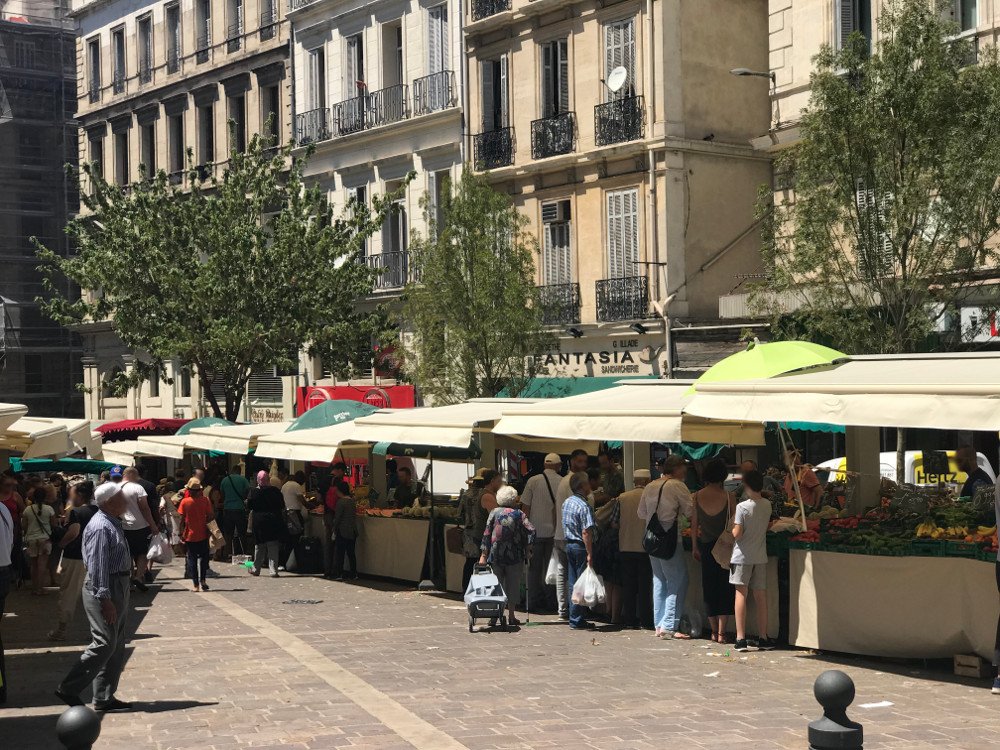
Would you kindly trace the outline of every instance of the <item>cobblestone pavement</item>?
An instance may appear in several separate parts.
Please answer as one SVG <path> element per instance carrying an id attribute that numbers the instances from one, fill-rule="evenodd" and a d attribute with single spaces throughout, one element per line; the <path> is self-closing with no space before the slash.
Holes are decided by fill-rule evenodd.
<path id="1" fill-rule="evenodd" d="M 225 575 L 204 595 L 188 591 L 177 564 L 160 571 L 148 594 L 135 594 L 130 615 L 135 630 L 119 696 L 138 703 L 134 714 L 106 716 L 97 749 L 180 750 L 379 748 L 383 750 L 533 750 L 537 748 L 612 748 L 626 750 L 807 748 L 806 725 L 821 713 L 811 693 L 812 680 L 824 669 L 838 666 L 852 675 L 858 687 L 852 717 L 865 724 L 867 750 L 978 750 L 996 743 L 1000 698 L 990 694 L 986 682 L 961 680 L 920 665 L 833 659 L 802 651 L 732 654 L 705 641 L 661 642 L 645 632 L 573 632 L 549 616 L 511 633 L 468 633 L 464 608 L 456 598 L 419 593 L 386 583 L 335 583 L 312 577 L 252 578 L 231 567 L 215 564 Z M 9 596 L 3 628 L 12 698 L 0 712 L 0 750 L 59 749 L 52 727 L 61 710 L 51 692 L 88 639 L 81 611 L 66 642 L 55 647 L 43 640 L 55 603 L 55 591 L 40 599 L 18 591 Z M 891 701 L 891 707 L 865 709 L 858 705 Z M 290 600 L 321 600 L 319 604 L 294 603 Z"/>

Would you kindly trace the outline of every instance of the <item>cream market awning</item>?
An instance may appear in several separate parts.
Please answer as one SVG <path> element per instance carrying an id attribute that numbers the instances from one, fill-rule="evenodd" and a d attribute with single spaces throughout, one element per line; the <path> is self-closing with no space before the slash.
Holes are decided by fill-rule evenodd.
<path id="1" fill-rule="evenodd" d="M 407 446 L 427 446 L 464 449 L 469 447 L 477 430 L 489 432 L 502 415 L 503 410 L 538 402 L 538 399 L 476 399 L 460 404 L 381 412 L 354 420 L 356 439 L 371 443 L 386 443 Z"/>
<path id="2" fill-rule="evenodd" d="M 340 450 L 342 456 L 346 452 L 367 454 L 368 443 L 354 438 L 355 430 L 355 420 L 326 427 L 300 430 L 259 436 L 255 453 L 256 457 L 311 462 L 332 463 Z"/>
<path id="3" fill-rule="evenodd" d="M 110 462 L 127 466 L 133 465 L 136 455 L 143 455 L 139 450 L 139 440 L 124 440 L 104 443 L 102 447 L 103 456 L 103 460 Z"/>
<path id="4" fill-rule="evenodd" d="M 257 447 L 260 438 L 282 433 L 288 428 L 291 422 L 267 423 L 224 426 L 222 425 L 192 429 L 186 436 L 186 448 L 215 451 L 239 455 L 245 455 Z"/>
<path id="5" fill-rule="evenodd" d="M 856 357 L 826 369 L 782 376 L 766 380 L 705 384 L 696 386 L 696 394 L 684 411 L 703 418 L 744 420 L 820 422 L 848 426 L 923 428 L 995 431 L 1000 429 L 1000 353 L 981 354 L 915 355 Z"/>
<path id="6" fill-rule="evenodd" d="M 76 448 L 65 425 L 45 420 L 24 417 L 15 421 L 0 434 L 0 449 L 21 453 L 24 458 L 62 457 L 74 452 Z"/>
<path id="7" fill-rule="evenodd" d="M 28 408 L 22 404 L 0 403 L 0 434 L 14 423 L 28 413 Z"/>
<path id="8" fill-rule="evenodd" d="M 735 420 L 730 417 L 715 422 L 685 414 L 684 409 L 693 397 L 689 393 L 691 381 L 665 380 L 649 380 L 621 385 L 601 391 L 504 409 L 502 417 L 493 430 L 493 434 L 532 438 L 543 437 L 568 441 L 699 442 L 751 445 L 763 445 L 763 424 L 758 420 Z"/>
<path id="9" fill-rule="evenodd" d="M 165 435 L 161 436 L 150 436 L 139 438 L 138 443 L 137 455 L 157 456 L 179 460 L 184 459 L 184 453 L 189 435 Z"/>

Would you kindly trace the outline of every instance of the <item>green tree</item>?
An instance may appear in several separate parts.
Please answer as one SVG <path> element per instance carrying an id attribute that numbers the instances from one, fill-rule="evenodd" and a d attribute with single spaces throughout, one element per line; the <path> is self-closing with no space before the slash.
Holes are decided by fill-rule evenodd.
<path id="1" fill-rule="evenodd" d="M 86 209 L 66 227 L 79 252 L 63 259 L 39 244 L 38 253 L 51 297 L 41 301 L 48 315 L 65 325 L 109 320 L 126 347 L 140 355 L 135 371 L 111 377 L 102 385 L 119 394 L 149 378 L 168 380 L 166 365 L 172 359 L 196 374 L 215 415 L 236 420 L 251 372 L 270 367 L 297 369 L 299 350 L 321 354 L 327 367 L 338 374 L 369 363 L 372 343 L 385 331 L 386 315 L 379 307 L 359 308 L 355 303 L 373 290 L 373 272 L 356 261 L 364 241 L 380 226 L 388 209 L 387 199 L 377 199 L 372 212 L 358 207 L 337 218 L 318 188 L 305 185 L 302 172 L 305 157 L 291 158 L 291 145 L 276 149 L 256 135 L 244 153 L 231 152 L 228 164 L 195 168 L 189 151 L 184 185 L 174 184 L 163 171 L 126 189 L 109 183 L 90 165 L 82 165 L 88 188 L 81 195 Z M 86 291 L 78 300 L 60 295 L 57 281 L 64 276 Z M 224 403 L 213 394 L 224 390 Z"/>
<path id="2" fill-rule="evenodd" d="M 980 284 L 995 275 L 998 259 L 995 236 L 1000 228 L 1000 69 L 994 47 L 980 48 L 978 64 L 970 64 L 975 51 L 968 39 L 954 39 L 958 27 L 943 20 L 936 2 L 927 0 L 891 0 L 883 5 L 874 48 L 856 32 L 839 51 L 826 47 L 816 56 L 809 103 L 801 118 L 799 143 L 778 156 L 775 171 L 793 176 L 793 187 L 775 196 L 769 188 L 763 193 L 766 282 L 754 291 L 761 309 L 776 310 L 775 293 L 796 299 L 798 311 L 775 318 L 779 332 L 821 340 L 851 353 L 902 353 L 961 345 L 962 336 L 935 336 L 941 320 L 969 302 L 991 308 L 996 293 Z"/>
<path id="3" fill-rule="evenodd" d="M 494 190 L 484 178 L 467 169 L 458 183 L 443 191 L 442 203 L 435 212 L 426 197 L 423 202 L 429 230 L 423 235 L 414 235 L 409 248 L 420 279 L 406 286 L 402 320 L 413 332 L 405 357 L 404 368 L 424 394 L 438 404 L 456 403 L 472 398 L 519 393 L 535 373 L 534 356 L 554 345 L 554 338 L 544 330 L 534 270 L 535 240 L 526 230 L 527 219 L 519 213 L 508 197 Z"/>

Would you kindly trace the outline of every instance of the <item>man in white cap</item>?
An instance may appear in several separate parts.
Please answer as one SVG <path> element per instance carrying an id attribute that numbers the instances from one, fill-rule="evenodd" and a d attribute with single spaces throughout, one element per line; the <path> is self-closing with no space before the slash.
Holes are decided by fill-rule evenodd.
<path id="1" fill-rule="evenodd" d="M 644 487 L 651 482 L 651 472 L 647 469 L 634 469 L 633 474 L 634 489 L 623 492 L 618 498 L 620 513 L 619 544 L 619 562 L 623 593 L 622 598 L 623 607 L 622 618 L 623 625 L 628 628 L 636 628 L 642 626 L 652 626 L 652 572 L 649 558 L 642 545 L 646 524 L 637 514 Z"/>
<path id="2" fill-rule="evenodd" d="M 80 693 L 93 682 L 94 709 L 102 712 L 131 710 L 131 705 L 117 699 L 115 695 L 125 662 L 126 618 L 129 602 L 132 561 L 120 518 L 126 512 L 127 504 L 120 484 L 106 483 L 95 489 L 94 500 L 99 510 L 87 525 L 83 535 L 82 552 L 87 571 L 82 594 L 82 599 L 92 632 L 92 642 L 56 690 L 56 696 L 71 706 L 84 704 Z"/>
<path id="3" fill-rule="evenodd" d="M 529 598 L 528 611 L 535 613 L 552 610 L 555 603 L 554 587 L 546 586 L 544 580 L 552 553 L 556 524 L 556 494 L 562 477 L 559 473 L 563 459 L 557 454 L 551 453 L 545 456 L 543 472 L 528 479 L 521 497 L 521 504 L 531 523 L 536 528 L 536 541 L 532 544 L 529 562 L 527 589 Z"/>

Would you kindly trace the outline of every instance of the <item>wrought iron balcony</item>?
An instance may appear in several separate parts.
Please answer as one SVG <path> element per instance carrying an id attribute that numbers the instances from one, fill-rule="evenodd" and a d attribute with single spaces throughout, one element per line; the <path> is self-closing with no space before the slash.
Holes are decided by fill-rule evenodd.
<path id="1" fill-rule="evenodd" d="M 114 72 L 113 79 L 113 94 L 120 94 L 124 92 L 126 87 L 126 80 L 125 73 L 122 69 Z"/>
<path id="2" fill-rule="evenodd" d="M 453 71 L 442 71 L 413 80 L 413 109 L 415 117 L 456 106 L 457 102 L 455 86 L 455 76 Z"/>
<path id="3" fill-rule="evenodd" d="M 571 153 L 574 149 L 575 123 L 575 112 L 565 112 L 553 116 L 534 120 L 531 125 L 532 159 L 541 159 L 563 154 Z"/>
<path id="4" fill-rule="evenodd" d="M 180 67 L 180 58 L 179 51 L 177 48 L 168 50 L 166 65 L 168 73 L 174 73 L 178 71 Z"/>
<path id="5" fill-rule="evenodd" d="M 227 44 L 227 53 L 232 53 L 240 50 L 242 44 L 243 26 L 242 21 L 238 21 L 228 26 L 226 45 Z"/>
<path id="6" fill-rule="evenodd" d="M 288 0 L 288 7 L 290 11 L 298 10 L 314 3 L 319 0 Z"/>
<path id="7" fill-rule="evenodd" d="M 100 99 L 100 86 L 99 82 L 91 82 L 88 88 L 88 99 L 90 103 L 97 103 Z"/>
<path id="8" fill-rule="evenodd" d="M 648 316 L 649 305 L 647 277 L 642 276 L 598 280 L 596 284 L 597 320 L 603 322 L 642 319 Z"/>
<path id="9" fill-rule="evenodd" d="M 410 115 L 407 84 L 399 84 L 355 97 L 335 104 L 331 109 L 331 128 L 333 136 L 343 136 L 407 119 Z"/>
<path id="10" fill-rule="evenodd" d="M 149 84 L 152 80 L 152 67 L 150 62 L 148 59 L 141 62 L 138 75 L 140 84 Z"/>
<path id="11" fill-rule="evenodd" d="M 296 115 L 295 128 L 296 140 L 301 145 L 324 140 L 330 138 L 329 121 L 329 110 L 324 107 L 304 112 Z"/>
<path id="12" fill-rule="evenodd" d="M 409 256 L 408 251 L 395 251 L 365 256 L 365 264 L 377 273 L 373 286 L 376 291 L 383 290 L 400 289 L 404 287 L 410 279 Z"/>
<path id="13" fill-rule="evenodd" d="M 550 326 L 559 325 L 566 325 L 580 322 L 580 315 L 581 299 L 579 283 L 565 283 L 539 286 L 538 290 L 543 319 L 543 323 Z"/>
<path id="14" fill-rule="evenodd" d="M 514 132 L 512 127 L 505 127 L 492 130 L 473 136 L 473 156 L 475 168 L 479 170 L 487 170 L 499 168 L 513 164 L 514 156 Z"/>
<path id="15" fill-rule="evenodd" d="M 211 39 L 209 34 L 204 32 L 199 34 L 196 41 L 196 62 L 200 64 L 208 61 L 210 57 Z"/>
<path id="16" fill-rule="evenodd" d="M 168 180 L 169 184 L 176 185 L 182 184 L 184 180 L 185 174 L 185 170 L 176 170 L 168 173 Z"/>
<path id="17" fill-rule="evenodd" d="M 595 138 L 597 146 L 603 146 L 643 139 L 644 135 L 644 105 L 642 96 L 634 96 L 614 100 L 595 106 Z"/>
<path id="18" fill-rule="evenodd" d="M 483 19 L 511 9 L 511 0 L 472 0 L 472 17 L 473 21 L 478 21 Z"/>
<path id="19" fill-rule="evenodd" d="M 272 6 L 261 13 L 260 17 L 259 32 L 260 41 L 265 41 L 274 38 L 277 32 L 277 16 L 276 9 Z"/>

